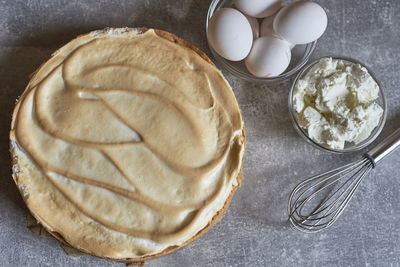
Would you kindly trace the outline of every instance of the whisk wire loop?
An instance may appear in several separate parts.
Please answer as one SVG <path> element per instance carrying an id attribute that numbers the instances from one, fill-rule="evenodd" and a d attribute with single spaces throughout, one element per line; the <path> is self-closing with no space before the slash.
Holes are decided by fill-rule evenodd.
<path id="1" fill-rule="evenodd" d="M 388 155 L 400 147 L 400 127 L 374 148 L 365 155 L 363 159 L 345 165 L 330 171 L 313 176 L 298 184 L 290 194 L 288 206 L 289 221 L 294 228 L 307 233 L 311 233 L 320 231 L 328 227 L 334 223 L 342 213 L 352 198 L 356 189 L 371 169 L 375 168 L 376 164 Z"/>
<path id="2" fill-rule="evenodd" d="M 331 225 L 340 215 L 351 199 L 355 190 L 367 173 L 372 167 L 370 160 L 366 158 L 362 160 L 356 161 L 335 169 L 326 173 L 319 174 L 312 177 L 299 184 L 292 192 L 289 199 L 288 211 L 289 213 L 289 220 L 292 226 L 304 232 L 316 232 Z M 309 212 L 304 212 L 308 203 L 318 196 L 327 191 L 328 188 L 332 188 L 318 205 Z M 344 177 L 348 177 L 338 188 L 334 188 Z"/>

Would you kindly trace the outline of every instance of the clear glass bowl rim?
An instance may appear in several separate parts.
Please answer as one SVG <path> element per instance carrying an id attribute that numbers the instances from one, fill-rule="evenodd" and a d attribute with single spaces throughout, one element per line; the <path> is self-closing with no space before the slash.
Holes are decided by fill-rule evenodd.
<path id="1" fill-rule="evenodd" d="M 305 52 L 300 61 L 293 68 L 288 71 L 286 71 L 281 74 L 277 76 L 268 78 L 256 77 L 249 73 L 242 71 L 231 65 L 229 61 L 225 59 L 218 55 L 212 47 L 209 41 L 208 30 L 208 23 L 210 19 L 214 13 L 219 3 L 225 0 L 213 0 L 210 5 L 208 11 L 206 21 L 206 35 L 209 48 L 213 55 L 216 60 L 227 70 L 234 75 L 238 77 L 248 81 L 265 82 L 278 82 L 283 81 L 291 77 L 304 67 L 307 63 L 313 52 L 316 47 L 317 41 L 312 42 L 306 45 Z"/>
<path id="2" fill-rule="evenodd" d="M 387 115 L 387 104 L 386 97 L 382 85 L 373 72 L 367 65 L 353 58 L 348 57 L 344 56 L 330 55 L 326 55 L 319 58 L 309 63 L 299 72 L 294 80 L 290 89 L 288 101 L 289 112 L 292 119 L 292 122 L 294 127 L 300 136 L 302 136 L 307 142 L 311 144 L 315 147 L 321 150 L 340 154 L 358 151 L 364 148 L 369 145 L 378 137 L 382 130 L 385 124 Z M 374 129 L 369 137 L 363 141 L 347 148 L 341 149 L 336 149 L 325 147 L 312 140 L 305 131 L 298 123 L 295 112 L 293 108 L 293 96 L 294 90 L 299 79 L 300 79 L 316 64 L 324 58 L 329 58 L 347 61 L 355 64 L 359 64 L 363 67 L 367 69 L 368 72 L 378 85 L 379 87 L 379 96 L 382 101 L 382 105 L 383 113 L 378 125 Z"/>

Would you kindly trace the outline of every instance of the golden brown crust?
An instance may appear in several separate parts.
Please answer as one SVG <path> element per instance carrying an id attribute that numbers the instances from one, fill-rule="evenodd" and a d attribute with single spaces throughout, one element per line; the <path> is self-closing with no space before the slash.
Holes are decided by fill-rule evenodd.
<path id="1" fill-rule="evenodd" d="M 236 190 L 241 184 L 241 182 L 244 178 L 242 173 L 243 161 L 237 179 L 237 185 L 233 185 L 231 192 L 222 209 L 217 212 L 209 223 L 195 235 L 180 246 L 171 246 L 156 254 L 134 258 L 116 259 L 105 257 L 100 257 L 102 258 L 114 260 L 127 263 L 139 264 L 143 264 L 147 260 L 159 257 L 175 251 L 189 244 L 198 238 L 206 232 L 216 223 L 222 218 Z M 200 57 L 210 64 L 214 66 L 214 65 L 207 55 L 190 43 L 180 38 L 175 35 L 165 31 L 154 29 L 155 33 L 159 36 L 165 39 L 190 49 L 197 53 Z M 44 223 L 42 226 L 56 239 L 67 246 L 74 247 L 68 243 L 61 234 L 46 228 Z M 13 170 L 13 178 L 21 194 L 25 202 L 24 193 L 20 186 L 17 171 Z M 10 147 L 12 166 L 18 166 L 17 157 L 13 153 L 13 148 L 10 142 Z M 143 33 L 150 29 L 142 27 L 143 28 L 126 28 L 126 30 L 133 30 L 140 33 Z M 244 148 L 245 148 L 245 131 L 243 126 L 242 132 Z M 119 30 L 122 28 L 107 28 L 102 31 Z M 17 108 L 13 112 L 13 120 L 15 116 Z M 83 251 L 85 254 L 97 256 L 87 252 Z M 40 224 L 40 219 L 38 218 L 33 214 Z M 35 72 L 30 76 L 32 77 L 37 72 Z"/>

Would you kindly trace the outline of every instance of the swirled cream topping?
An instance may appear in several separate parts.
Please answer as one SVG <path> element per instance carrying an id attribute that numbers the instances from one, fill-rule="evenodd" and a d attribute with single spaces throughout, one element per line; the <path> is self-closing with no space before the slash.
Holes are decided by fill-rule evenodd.
<path id="1" fill-rule="evenodd" d="M 244 151 L 243 124 L 238 105 L 231 89 L 218 70 L 190 49 L 160 37 L 151 29 L 141 35 L 128 30 L 114 32 L 98 32 L 79 37 L 60 49 L 34 76 L 15 109 L 11 134 L 14 155 L 18 157 L 18 174 L 14 174 L 18 184 L 24 186 L 25 200 L 36 218 L 49 229 L 59 233 L 71 245 L 96 255 L 114 258 L 131 258 L 159 253 L 169 247 L 182 245 L 203 229 L 224 206 L 237 182 Z"/>

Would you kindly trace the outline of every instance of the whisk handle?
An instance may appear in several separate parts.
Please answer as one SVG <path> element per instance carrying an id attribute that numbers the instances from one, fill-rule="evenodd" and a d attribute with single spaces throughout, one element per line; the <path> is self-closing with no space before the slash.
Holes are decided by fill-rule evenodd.
<path id="1" fill-rule="evenodd" d="M 375 147 L 367 153 L 367 157 L 373 160 L 375 164 L 395 150 L 399 147 L 400 147 L 400 128 L 399 128 Z"/>

